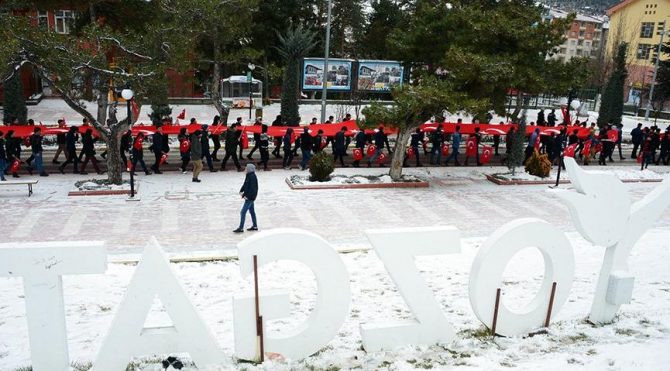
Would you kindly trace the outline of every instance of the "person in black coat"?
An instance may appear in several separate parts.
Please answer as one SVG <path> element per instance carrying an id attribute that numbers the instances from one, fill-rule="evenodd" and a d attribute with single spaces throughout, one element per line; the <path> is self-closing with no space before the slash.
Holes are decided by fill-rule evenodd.
<path id="1" fill-rule="evenodd" d="M 82 136 L 82 145 L 83 145 L 81 153 L 84 155 L 84 160 L 82 163 L 80 171 L 81 174 L 86 174 L 85 169 L 89 161 L 91 161 L 95 170 L 99 174 L 103 174 L 100 170 L 98 165 L 98 161 L 95 156 L 95 151 L 94 144 L 97 140 L 97 138 L 94 138 L 92 134 L 92 129 L 87 129 L 85 133 Z"/>
<path id="2" fill-rule="evenodd" d="M 362 154 L 365 152 L 364 148 L 365 148 L 367 137 L 364 131 L 360 130 L 356 135 L 354 139 L 355 143 L 355 148 L 360 149 Z M 360 165 L 360 160 L 356 160 L 352 163 L 354 167 L 359 167 Z"/>
<path id="3" fill-rule="evenodd" d="M 211 153 L 211 159 L 214 161 L 219 161 L 217 156 L 218 152 L 221 148 L 220 133 L 217 129 L 219 129 L 218 126 L 221 125 L 220 120 L 220 116 L 216 115 L 213 119 L 211 126 L 214 133 L 209 136 L 212 140 L 214 147 L 213 151 Z M 212 171 L 214 167 L 210 167 L 210 171 Z"/>
<path id="4" fill-rule="evenodd" d="M 59 156 L 60 156 L 61 152 L 65 154 L 67 161 L 66 138 L 66 133 L 58 133 L 56 136 L 56 142 L 58 146 L 57 150 L 52 160 L 52 164 L 61 164 L 58 160 Z M 58 119 L 58 128 L 65 128 L 65 123 L 62 119 Z"/>
<path id="5" fill-rule="evenodd" d="M 293 135 L 293 128 L 288 128 L 285 134 L 282 138 L 282 143 L 284 155 L 283 158 L 283 168 L 286 170 L 290 170 L 291 163 L 293 159 L 293 153 L 291 140 Z"/>
<path id="6" fill-rule="evenodd" d="M 345 165 L 343 158 L 345 152 L 346 144 L 346 139 L 345 135 L 347 128 L 346 126 L 342 126 L 339 132 L 337 132 L 334 138 L 334 160 L 336 163 L 339 158 L 342 167 L 348 167 L 348 165 Z"/>
<path id="7" fill-rule="evenodd" d="M 313 139 L 313 144 L 312 148 L 314 153 L 315 154 L 322 151 L 323 150 L 321 144 L 322 146 L 323 134 L 323 130 L 319 129 L 316 136 Z"/>
<path id="8" fill-rule="evenodd" d="M 384 130 L 383 126 L 379 126 L 378 131 L 374 135 L 374 142 L 376 149 L 375 153 L 372 158 L 368 162 L 368 167 L 371 167 L 372 163 L 380 156 L 383 150 L 385 143 L 388 148 L 390 153 L 390 147 L 388 143 L 388 139 L 383 130 Z M 380 165 L 380 167 L 384 165 Z"/>
<path id="9" fill-rule="evenodd" d="M 5 172 L 7 168 L 8 164 L 7 163 L 7 158 L 5 144 L 5 140 L 3 137 L 4 132 L 0 131 L 0 181 L 6 181 L 5 176 Z"/>
<path id="10" fill-rule="evenodd" d="M 313 139 L 309 132 L 309 129 L 305 126 L 302 133 L 299 138 L 299 145 L 301 152 L 302 157 L 300 166 L 302 170 L 305 170 L 310 159 L 311 159 L 312 155 L 311 153 L 313 144 Z"/>
<path id="11" fill-rule="evenodd" d="M 432 134 L 430 139 L 432 146 L 430 156 L 430 164 L 435 165 L 440 165 L 441 161 L 442 150 L 442 146 L 444 142 L 444 134 L 442 130 L 442 125 L 440 124 Z"/>
<path id="12" fill-rule="evenodd" d="M 555 109 L 551 109 L 550 113 L 547 116 L 547 122 L 548 126 L 553 127 L 556 125 L 556 118 Z"/>
<path id="13" fill-rule="evenodd" d="M 253 153 L 260 148 L 261 133 L 260 132 L 258 133 L 254 132 L 253 135 L 254 141 L 254 145 L 251 150 L 247 155 L 247 159 L 252 160 L 253 160 Z M 262 118 L 256 118 L 255 122 L 254 122 L 253 126 L 260 127 L 262 128 L 263 125 Z"/>
<path id="14" fill-rule="evenodd" d="M 237 171 L 243 171 L 238 159 L 237 154 L 237 148 L 239 144 L 239 140 L 241 131 L 237 130 L 237 123 L 232 124 L 225 134 L 225 155 L 222 161 L 221 168 L 222 171 L 226 171 L 226 164 L 228 159 L 232 157 L 233 162 L 237 169 Z"/>
<path id="15" fill-rule="evenodd" d="M 219 170 L 214 169 L 213 161 L 215 160 L 210 152 L 210 148 L 208 132 L 208 125 L 202 125 L 201 127 L 202 131 L 202 135 L 200 139 L 202 154 L 201 159 L 205 159 L 210 172 L 215 172 Z M 217 129 L 212 129 L 215 130 Z"/>
<path id="16" fill-rule="evenodd" d="M 637 127 L 632 130 L 630 134 L 631 134 L 631 137 L 633 145 L 633 150 L 631 156 L 632 159 L 636 159 L 638 150 L 643 140 L 643 136 L 642 125 L 641 123 L 638 123 Z"/>
<path id="17" fill-rule="evenodd" d="M 20 163 L 20 147 L 21 139 L 13 137 L 14 131 L 9 129 L 5 137 L 5 150 L 8 164 L 5 170 L 9 170 L 9 168 L 13 162 L 18 160 Z M 20 177 L 16 172 L 12 172 L 12 175 L 15 179 Z"/>
<path id="18" fill-rule="evenodd" d="M 279 136 L 275 137 L 274 136 L 275 147 L 272 153 L 275 157 L 276 158 L 283 158 L 280 154 L 280 150 L 282 146 L 282 141 L 283 137 Z M 281 115 L 277 115 L 276 119 L 272 122 L 271 126 L 283 126 Z"/>
<path id="19" fill-rule="evenodd" d="M 165 138 L 162 131 L 162 127 L 158 126 L 155 132 L 152 137 L 152 142 L 151 149 L 154 154 L 155 161 L 151 168 L 156 174 L 163 174 L 160 170 L 160 163 L 162 155 L 164 154 Z"/>
<path id="20" fill-rule="evenodd" d="M 126 153 L 129 153 L 131 145 L 132 137 L 132 131 L 129 129 L 121 136 L 119 148 L 120 155 L 122 162 L 122 169 L 127 168 L 128 160 Z"/>
<path id="21" fill-rule="evenodd" d="M 73 173 L 78 175 L 79 171 L 79 159 L 76 152 L 76 144 L 79 139 L 79 134 L 77 126 L 71 126 L 66 136 L 66 162 L 59 166 L 59 171 L 64 175 L 64 169 L 68 164 L 73 163 Z"/>
<path id="22" fill-rule="evenodd" d="M 268 125 L 262 124 L 258 142 L 259 144 L 259 150 L 261 158 L 260 162 L 258 163 L 259 167 L 262 163 L 264 171 L 269 171 L 272 170 L 268 168 L 269 154 L 269 146 L 270 138 L 268 134 L 267 135 L 268 129 Z"/>
<path id="23" fill-rule="evenodd" d="M 30 140 L 32 155 L 34 159 L 36 168 L 40 176 L 48 176 L 43 166 L 43 149 L 42 142 L 43 138 L 41 132 L 41 128 L 35 126 L 33 135 L 31 135 Z"/>
<path id="24" fill-rule="evenodd" d="M 413 150 L 416 161 L 416 167 L 422 166 L 420 159 L 419 150 L 419 146 L 423 143 L 424 135 L 420 128 L 416 128 L 415 132 L 411 134 L 410 139 L 410 146 Z M 407 160 L 410 158 L 405 154 L 403 166 L 408 167 Z"/>
<path id="25" fill-rule="evenodd" d="M 252 227 L 246 230 L 253 231 L 257 231 L 258 229 L 257 221 L 254 207 L 254 203 L 257 197 L 258 191 L 258 181 L 255 172 L 255 167 L 252 163 L 246 164 L 246 175 L 245 180 L 239 192 L 240 196 L 244 199 L 244 203 L 240 213 L 241 217 L 239 227 L 232 232 L 239 233 L 244 232 L 244 225 L 247 211 L 250 212 L 252 220 Z"/>
<path id="26" fill-rule="evenodd" d="M 138 161 L 142 167 L 142 168 L 146 175 L 150 175 L 151 173 L 147 168 L 145 163 L 143 159 L 143 142 L 145 135 L 141 132 L 139 132 L 134 141 L 132 147 L 132 165 L 130 171 L 134 174 Z"/>

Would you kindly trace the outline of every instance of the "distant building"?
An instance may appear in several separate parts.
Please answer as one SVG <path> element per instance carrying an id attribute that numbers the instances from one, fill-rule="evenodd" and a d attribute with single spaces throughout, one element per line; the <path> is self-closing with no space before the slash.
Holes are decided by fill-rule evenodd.
<path id="1" fill-rule="evenodd" d="M 565 62 L 574 57 L 585 57 L 597 59 L 602 57 L 607 33 L 607 25 L 604 19 L 592 16 L 577 13 L 576 17 L 565 34 L 566 39 L 549 58 L 560 60 Z M 554 9 L 548 9 L 545 15 L 545 20 L 562 19 L 567 18 L 570 13 L 562 10 Z"/>
<path id="2" fill-rule="evenodd" d="M 606 61 L 611 61 L 619 43 L 628 42 L 628 77 L 626 85 L 626 92 L 627 102 L 642 105 L 639 98 L 646 95 L 651 83 L 655 61 L 658 56 L 658 45 L 660 41 L 661 34 L 665 32 L 665 42 L 670 41 L 670 35 L 666 32 L 668 23 L 670 19 L 670 0 L 626 0 L 618 3 L 607 10 L 607 14 L 610 18 L 610 28 L 606 51 Z"/>

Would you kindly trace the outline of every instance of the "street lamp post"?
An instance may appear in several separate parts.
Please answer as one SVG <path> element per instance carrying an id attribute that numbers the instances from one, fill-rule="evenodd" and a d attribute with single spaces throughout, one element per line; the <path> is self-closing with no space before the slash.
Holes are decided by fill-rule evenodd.
<path id="1" fill-rule="evenodd" d="M 331 28 L 331 18 L 332 0 L 328 0 L 327 5 L 327 24 L 326 31 L 324 63 L 324 74 L 322 80 L 323 87 L 322 88 L 321 116 L 321 123 L 326 121 L 327 90 L 328 71 L 329 53 L 329 48 Z"/>
<path id="2" fill-rule="evenodd" d="M 249 72 L 247 78 L 249 85 L 249 120 L 253 119 L 252 118 L 253 95 L 252 89 L 253 79 L 252 73 L 255 68 L 255 66 L 252 62 L 248 64 Z"/>
<path id="3" fill-rule="evenodd" d="M 657 49 L 657 55 L 653 72 L 653 75 L 648 99 L 647 106 L 645 110 L 645 121 L 649 120 L 650 109 L 652 104 L 653 95 L 657 77 L 657 73 L 659 65 L 661 54 L 661 50 L 663 42 L 664 35 L 670 32 L 670 30 L 668 30 L 660 33 L 660 40 Z"/>
<path id="4" fill-rule="evenodd" d="M 131 100 L 133 99 L 134 93 L 128 86 L 121 92 L 122 97 L 126 100 L 127 104 L 127 117 L 129 128 L 132 126 L 132 119 Z M 132 148 L 130 154 L 131 167 L 130 172 L 130 198 L 133 199 L 135 194 L 134 189 L 134 169 L 132 168 L 133 160 Z M 132 135 L 131 138 L 132 141 Z"/>

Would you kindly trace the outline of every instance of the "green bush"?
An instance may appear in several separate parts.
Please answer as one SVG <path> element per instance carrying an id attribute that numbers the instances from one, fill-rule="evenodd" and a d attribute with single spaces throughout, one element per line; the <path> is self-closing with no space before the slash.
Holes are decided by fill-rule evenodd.
<path id="1" fill-rule="evenodd" d="M 334 170 L 334 165 L 332 156 L 331 156 L 324 151 L 321 151 L 314 156 L 309 162 L 310 181 L 315 181 L 322 182 L 330 180 L 330 176 Z"/>
<path id="2" fill-rule="evenodd" d="M 544 178 L 549 176 L 551 168 L 551 162 L 546 154 L 540 155 L 537 150 L 534 150 L 533 154 L 527 161 L 525 165 L 525 169 L 527 173 Z"/>

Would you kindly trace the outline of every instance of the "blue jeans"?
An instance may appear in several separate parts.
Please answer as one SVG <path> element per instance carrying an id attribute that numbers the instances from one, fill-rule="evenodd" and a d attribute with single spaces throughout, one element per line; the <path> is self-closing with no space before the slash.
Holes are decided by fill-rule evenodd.
<path id="1" fill-rule="evenodd" d="M 312 156 L 311 151 L 309 150 L 302 150 L 302 154 L 301 167 L 302 168 L 304 169 L 307 165 Z"/>
<path id="2" fill-rule="evenodd" d="M 37 152 L 39 153 L 33 153 L 34 159 L 34 164 L 36 169 L 40 174 L 44 173 L 43 164 L 43 153 L 41 152 Z"/>
<path id="3" fill-rule="evenodd" d="M 382 148 L 377 148 L 373 156 L 368 162 L 370 163 L 374 163 L 378 158 L 381 154 L 383 150 Z"/>
<path id="4" fill-rule="evenodd" d="M 239 229 L 243 229 L 244 227 L 247 210 L 251 213 L 252 224 L 253 227 L 257 227 L 257 223 L 256 216 L 254 208 L 254 201 L 246 200 L 245 200 L 242 208 L 240 213 L 241 217 L 239 227 Z"/>
<path id="5" fill-rule="evenodd" d="M 442 151 L 441 146 L 435 145 L 432 146 L 431 152 L 430 163 L 439 165 L 441 162 Z"/>
<path id="6" fill-rule="evenodd" d="M 4 159 L 0 159 L 0 178 L 1 180 L 5 180 L 4 173 L 5 169 L 7 165 L 6 160 Z"/>

